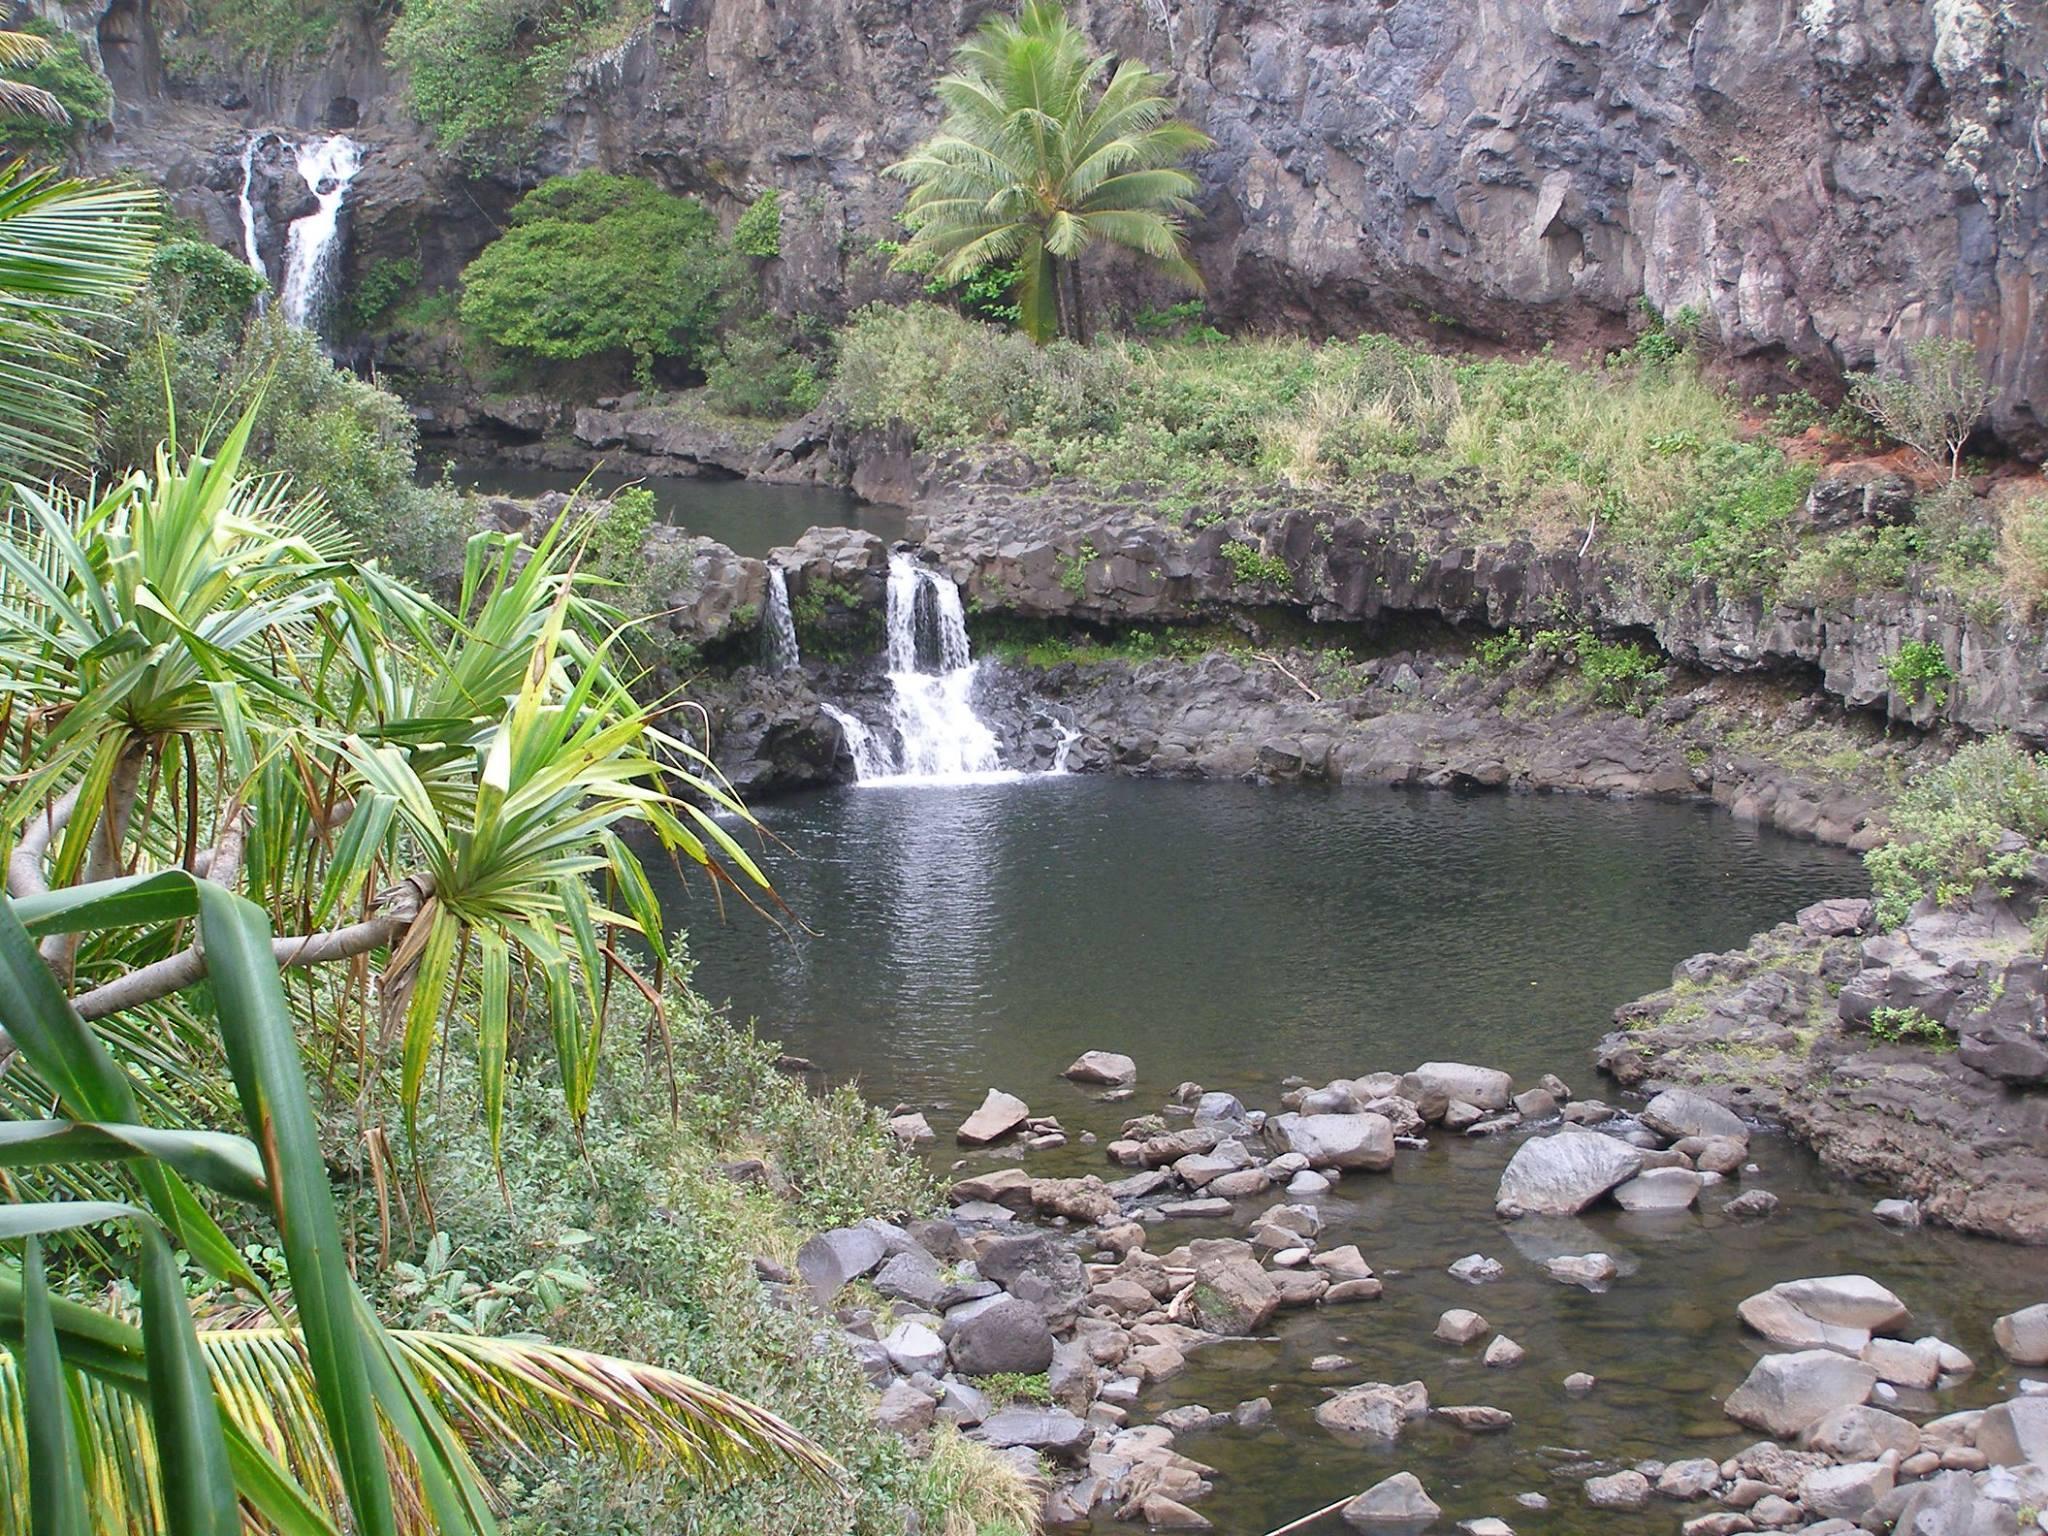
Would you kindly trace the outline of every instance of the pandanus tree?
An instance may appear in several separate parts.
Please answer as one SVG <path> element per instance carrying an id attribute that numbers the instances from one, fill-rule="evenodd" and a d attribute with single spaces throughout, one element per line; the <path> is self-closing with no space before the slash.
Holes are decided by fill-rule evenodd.
<path id="1" fill-rule="evenodd" d="M 575 568 L 573 528 L 472 539 L 456 602 L 448 608 L 355 560 L 317 506 L 241 470 L 251 416 L 211 451 L 83 492 L 15 484 L 0 533 L 0 842 L 12 841 L 0 911 L 0 1437 L 0 1527 L 66 1536 L 97 1530 L 306 1533 L 491 1530 L 491 1495 L 471 1450 L 551 1440 L 655 1455 L 711 1481 L 779 1466 L 833 1476 L 823 1453 L 772 1414 L 675 1372 L 534 1343 L 385 1330 L 353 1279 L 300 1050 L 317 1037 L 367 1085 L 389 1065 L 408 1124 L 443 1035 L 474 1040 L 487 1137 L 497 1147 L 510 1056 L 552 1054 L 572 1113 L 584 1113 L 614 978 L 659 999 L 629 955 L 665 958 L 668 945 L 638 850 L 656 846 L 736 883 L 762 879 L 724 822 L 747 817 L 694 749 L 664 736 L 611 662 L 619 621 Z M 179 1252 L 245 1325 L 194 1318 Z M 228 1231 L 274 1233 L 287 1278 L 259 1276 Z M 77 1300 L 116 1275 L 137 1287 L 140 1322 Z"/>
<path id="2" fill-rule="evenodd" d="M 888 172 L 912 185 L 903 218 L 911 234 L 898 263 L 948 282 L 963 281 L 985 268 L 1015 265 L 1021 326 L 1040 343 L 1058 335 L 1085 341 L 1087 326 L 1078 264 L 1097 241 L 1138 253 L 1157 269 L 1192 288 L 1200 278 L 1185 254 L 1184 220 L 1193 213 L 1196 184 L 1181 162 L 1211 142 L 1199 130 L 1173 118 L 1160 76 L 1140 62 L 1095 54 L 1056 0 L 1027 0 L 1016 16 L 991 17 L 962 48 L 936 91 L 947 112 L 938 133 Z"/>

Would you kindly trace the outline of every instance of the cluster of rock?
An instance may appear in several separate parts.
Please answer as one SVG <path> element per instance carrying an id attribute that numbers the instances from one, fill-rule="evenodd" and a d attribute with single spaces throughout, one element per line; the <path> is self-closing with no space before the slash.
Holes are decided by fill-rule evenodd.
<path id="1" fill-rule="evenodd" d="M 1722 1508 L 1684 1520 L 1683 1536 L 1732 1536 L 1761 1530 L 1820 1536 L 1895 1531 L 1921 1536 L 2017 1536 L 2048 1502 L 2048 1396 L 2023 1394 L 1988 1408 L 1911 1417 L 1976 1368 L 1967 1355 L 1939 1338 L 1904 1339 L 1911 1313 L 1897 1295 L 1865 1276 L 1845 1275 L 1785 1282 L 1742 1302 L 1741 1321 L 1781 1351 L 1763 1356 L 1723 1405 L 1730 1418 L 1770 1436 L 1729 1458 L 1647 1462 L 1585 1482 L 1586 1499 L 1597 1508 L 1634 1509 L 1660 1498 L 1682 1503 L 1715 1502 Z M 1998 1345 L 2018 1364 L 2048 1364 L 2048 1306 L 2035 1306 L 1997 1320 Z"/>
<path id="2" fill-rule="evenodd" d="M 1629 1212 L 1682 1211 L 1692 1207 L 1704 1191 L 1747 1166 L 1749 1128 L 1735 1113 L 1701 1094 L 1676 1088 L 1657 1094 L 1631 1124 L 1611 1135 L 1593 1130 L 1587 1123 L 1567 1123 L 1558 1134 L 1523 1141 L 1505 1169 L 1496 1196 L 1496 1211 L 1505 1217 L 1573 1215 L 1607 1198 Z M 1727 1205 L 1734 1215 L 1768 1215 L 1777 1202 L 1764 1191 L 1752 1191 Z M 1603 1121 L 1614 1114 L 1600 1105 Z"/>
<path id="3" fill-rule="evenodd" d="M 2040 858 L 2005 891 L 1985 887 L 1956 909 L 1924 903 L 1894 932 L 1871 934 L 1871 904 L 1854 899 L 1815 903 L 1739 951 L 1695 955 L 1676 966 L 1671 988 L 1624 1006 L 1598 1052 L 1599 1065 L 1629 1089 L 1688 1083 L 1752 1117 L 1776 1119 L 1838 1171 L 1885 1184 L 1917 1201 L 1928 1218 L 1990 1235 L 2038 1243 L 2048 1237 L 2048 1097 L 2034 1090 L 2048 1078 L 2048 979 L 2031 927 L 2048 895 L 2048 858 Z"/>

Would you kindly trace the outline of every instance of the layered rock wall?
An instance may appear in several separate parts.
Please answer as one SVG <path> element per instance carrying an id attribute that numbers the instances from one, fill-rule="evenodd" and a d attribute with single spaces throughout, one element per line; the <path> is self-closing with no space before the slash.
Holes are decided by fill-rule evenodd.
<path id="1" fill-rule="evenodd" d="M 1625 335 L 1638 300 L 1668 315 L 1690 309 L 1747 383 L 1820 383 L 1932 333 L 1974 340 L 1998 390 L 1992 421 L 2008 442 L 2034 453 L 2048 447 L 2048 199 L 2042 115 L 2048 108 L 2048 9 L 2038 0 L 1330 0 L 1078 0 L 1075 11 L 1102 45 L 1166 70 L 1188 115 L 1216 140 L 1194 165 L 1203 190 L 1192 234 L 1212 306 L 1229 323 L 1334 334 L 1384 327 L 1461 346 L 1603 343 Z M 97 160 L 156 173 L 224 244 L 232 240 L 240 145 L 255 126 L 350 127 L 371 146 L 357 201 L 357 258 L 413 253 L 439 283 L 495 233 L 504 206 L 536 176 L 601 165 L 709 197 L 732 216 L 762 188 L 785 190 L 783 253 L 766 277 L 786 307 L 829 312 L 902 287 L 872 248 L 893 235 L 901 191 L 878 175 L 935 124 L 931 82 L 983 10 L 907 0 L 855 5 L 848 0 L 667 0 L 628 41 L 578 70 L 529 167 L 474 183 L 432 150 L 363 24 L 340 28 L 329 54 L 276 70 L 234 64 L 232 39 L 180 39 L 180 58 L 213 47 L 219 60 L 173 81 L 163 68 L 163 19 L 140 0 L 114 0 L 99 12 L 62 13 L 94 36 L 122 98 Z M 1123 305 L 1148 290 L 1106 270 L 1102 300 Z"/>

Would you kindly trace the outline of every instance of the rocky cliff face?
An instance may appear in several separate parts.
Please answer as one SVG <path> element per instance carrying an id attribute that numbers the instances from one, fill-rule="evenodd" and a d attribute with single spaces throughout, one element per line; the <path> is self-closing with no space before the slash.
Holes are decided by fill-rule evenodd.
<path id="1" fill-rule="evenodd" d="M 1158 0 L 1137 6 L 1078 0 L 1076 10 L 1104 46 L 1145 58 L 1172 74 L 1186 110 L 1217 142 L 1199 161 L 1203 214 L 1193 232 L 1211 303 L 1228 322 L 1333 333 L 1384 327 L 1464 346 L 1608 340 L 1624 334 L 1638 298 L 1661 311 L 1697 310 L 1725 358 L 1756 380 L 1814 384 L 1934 333 L 1973 339 L 1998 388 L 1994 426 L 2014 446 L 2048 450 L 2047 7 L 2035 0 Z M 527 176 L 597 165 L 647 174 L 735 211 L 762 187 L 786 190 L 784 254 L 770 278 L 789 307 L 830 311 L 891 288 L 872 242 L 890 236 L 900 193 L 877 175 L 935 122 L 930 82 L 983 9 L 908 0 L 670 0 L 623 46 L 585 66 L 546 125 L 538 163 L 508 180 L 472 184 L 432 152 L 378 56 L 372 25 L 344 28 L 330 56 L 246 80 L 227 65 L 166 77 L 159 21 L 144 0 L 113 0 L 100 13 L 63 13 L 93 30 L 123 99 L 100 161 L 155 170 L 224 243 L 235 233 L 233 159 L 254 126 L 351 126 L 372 148 L 357 204 L 357 253 L 418 253 L 443 282 L 494 232 L 493 219 Z M 1107 301 L 1143 293 L 1118 274 Z"/>

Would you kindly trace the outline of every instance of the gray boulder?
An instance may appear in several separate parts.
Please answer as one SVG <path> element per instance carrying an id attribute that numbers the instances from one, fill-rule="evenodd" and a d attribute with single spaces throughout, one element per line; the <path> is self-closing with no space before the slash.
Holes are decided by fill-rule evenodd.
<path id="1" fill-rule="evenodd" d="M 1063 1460 L 1077 1460 L 1087 1449 L 1096 1435 L 1093 1426 L 1064 1409 L 1013 1404 L 988 1417 L 970 1435 L 995 1449 L 1022 1447 Z"/>
<path id="2" fill-rule="evenodd" d="M 1137 1069 L 1135 1061 L 1128 1055 L 1098 1050 L 1090 1050 L 1082 1053 L 1061 1075 L 1072 1081 L 1104 1086 L 1126 1086 L 1136 1081 Z"/>
<path id="3" fill-rule="evenodd" d="M 2000 1350 L 2015 1364 L 2030 1367 L 2048 1365 L 2048 1304 L 2036 1304 L 1999 1317 L 1994 1324 L 1994 1338 Z"/>
<path id="4" fill-rule="evenodd" d="M 1504 1172 L 1496 1196 L 1496 1211 L 1503 1216 L 1575 1214 L 1637 1174 L 1642 1166 L 1642 1151 L 1600 1133 L 1567 1130 L 1526 1141 L 1520 1146 Z"/>
<path id="5" fill-rule="evenodd" d="M 905 1436 L 917 1434 L 930 1427 L 933 1422 L 937 1406 L 928 1394 L 904 1380 L 896 1380 L 884 1391 L 875 1411 L 877 1422 L 884 1428 Z"/>
<path id="6" fill-rule="evenodd" d="M 1669 1089 L 1655 1096 L 1639 1116 L 1643 1124 L 1672 1140 L 1694 1137 L 1726 1136 L 1747 1139 L 1750 1129 L 1733 1111 L 1699 1093 L 1684 1089 Z"/>
<path id="7" fill-rule="evenodd" d="M 1772 1287 L 1772 1291 L 1820 1323 L 1847 1328 L 1860 1328 L 1876 1333 L 1892 1331 L 1910 1322 L 1910 1311 L 1895 1294 L 1867 1276 L 1843 1275 L 1788 1281 Z"/>
<path id="8" fill-rule="evenodd" d="M 835 1229 L 814 1235 L 799 1248 L 795 1267 L 820 1306 L 828 1306 L 847 1283 L 874 1270 L 883 1260 L 886 1250 L 882 1237 L 873 1230 L 865 1227 Z"/>
<path id="9" fill-rule="evenodd" d="M 1030 1303 L 1011 1297 L 997 1298 L 958 1325 L 951 1338 L 951 1353 L 954 1366 L 964 1374 L 977 1377 L 1003 1373 L 1032 1374 L 1048 1370 L 1054 1357 L 1055 1341 L 1044 1314 Z"/>
<path id="10" fill-rule="evenodd" d="M 923 1248 L 911 1248 L 888 1259 L 875 1274 L 874 1285 L 882 1295 L 929 1310 L 936 1310 L 949 1290 L 934 1259 Z"/>
<path id="11" fill-rule="evenodd" d="M 1453 1062 L 1425 1062 L 1403 1080 L 1403 1095 L 1421 1103 L 1440 1095 L 1446 1099 L 1465 1102 L 1483 1110 L 1497 1111 L 1509 1108 L 1514 1090 L 1512 1077 L 1506 1072 Z"/>
<path id="12" fill-rule="evenodd" d="M 1649 1169 L 1617 1186 L 1613 1192 L 1614 1199 L 1625 1210 L 1636 1212 L 1663 1212 L 1687 1210 L 1696 1202 L 1703 1182 L 1699 1174 L 1684 1168 L 1667 1167 Z"/>
<path id="13" fill-rule="evenodd" d="M 1977 1426 L 1976 1445 L 1992 1466 L 2019 1466 L 2031 1462 L 2048 1465 L 2048 1397 L 2026 1395 L 1987 1408 Z"/>
<path id="14" fill-rule="evenodd" d="M 984 1249 L 977 1265 L 981 1276 L 1003 1287 L 1012 1297 L 1036 1306 L 1054 1328 L 1062 1328 L 1075 1318 L 1088 1290 L 1086 1276 L 1079 1254 L 1048 1235 L 1034 1234 L 1001 1239 Z"/>
<path id="15" fill-rule="evenodd" d="M 1375 1532 L 1420 1530 L 1435 1522 L 1441 1513 L 1440 1507 L 1430 1499 L 1419 1480 L 1409 1473 L 1400 1472 L 1379 1482 L 1344 1505 L 1341 1514 L 1346 1524 L 1357 1530 Z"/>
<path id="16" fill-rule="evenodd" d="M 963 1144 L 978 1145 L 994 1142 L 1016 1130 L 1029 1116 L 1029 1110 L 1023 1099 L 991 1087 L 980 1107 L 956 1131 L 956 1139 Z"/>
<path id="17" fill-rule="evenodd" d="M 1351 1170 L 1384 1171 L 1392 1166 L 1396 1152 L 1392 1124 L 1383 1116 L 1367 1113 L 1306 1115 L 1291 1113 L 1277 1117 L 1271 1125 L 1289 1151 L 1306 1156 L 1314 1167 Z"/>
<path id="18" fill-rule="evenodd" d="M 1428 1393 L 1419 1380 L 1403 1384 L 1367 1383 L 1347 1389 L 1319 1405 L 1313 1414 L 1318 1425 L 1337 1434 L 1368 1436 L 1390 1441 L 1399 1437 L 1408 1423 L 1425 1417 L 1429 1411 Z"/>
<path id="19" fill-rule="evenodd" d="M 1795 1353 L 1770 1355 L 1760 1358 L 1742 1385 L 1725 1400 L 1724 1411 L 1735 1420 L 1781 1439 L 1795 1438 L 1834 1411 L 1866 1402 L 1877 1379 L 1876 1372 L 1863 1362 L 1826 1350 L 1808 1350 Z"/>

